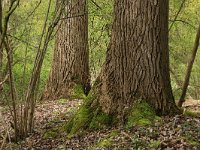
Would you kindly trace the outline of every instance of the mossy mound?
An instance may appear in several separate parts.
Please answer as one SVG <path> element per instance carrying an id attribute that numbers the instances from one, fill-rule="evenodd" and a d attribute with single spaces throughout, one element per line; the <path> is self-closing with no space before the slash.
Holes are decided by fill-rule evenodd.
<path id="1" fill-rule="evenodd" d="M 95 95 L 90 93 L 87 98 L 86 98 L 84 103 L 71 119 L 67 124 L 66 123 L 65 129 L 70 136 L 71 136 L 77 133 L 80 133 L 86 129 L 94 129 L 94 130 L 112 126 L 116 125 L 119 123 L 116 115 L 104 113 L 101 108 L 97 102 L 94 104 L 95 99 L 96 101 L 96 97 Z M 125 125 L 128 129 L 134 126 L 142 126 L 151 125 L 154 121 L 155 120 L 160 119 L 157 115 L 156 117 L 156 113 L 154 110 L 149 104 L 144 101 L 140 101 L 140 102 L 134 105 L 130 110 L 127 116 L 127 120 Z"/>
<path id="2" fill-rule="evenodd" d="M 143 126 L 150 125 L 152 124 L 154 120 L 158 118 L 158 116 L 156 116 L 156 112 L 154 110 L 148 103 L 144 101 L 139 101 L 141 102 L 136 103 L 131 109 L 127 118 L 126 127 L 131 128 L 129 127 L 138 126 Z"/>
<path id="3" fill-rule="evenodd" d="M 81 132 L 86 129 L 100 129 L 110 125 L 113 124 L 114 120 L 115 120 L 113 116 L 114 115 L 110 115 L 103 112 L 102 111 L 98 104 L 94 104 L 93 101 L 95 100 L 96 96 L 93 95 L 95 94 L 89 94 L 87 98 L 85 98 L 85 102 L 66 125 L 64 128 L 68 132 L 70 137 L 71 136 L 78 132 L 80 133 Z"/>

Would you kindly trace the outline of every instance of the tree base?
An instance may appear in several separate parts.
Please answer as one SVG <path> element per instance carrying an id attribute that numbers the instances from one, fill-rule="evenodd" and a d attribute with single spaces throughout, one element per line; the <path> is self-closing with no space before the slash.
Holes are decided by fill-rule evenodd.
<path id="1" fill-rule="evenodd" d="M 77 133 L 80 133 L 86 130 L 92 130 L 103 129 L 101 128 L 116 126 L 120 124 L 123 124 L 125 128 L 130 128 L 134 126 L 144 126 L 153 124 L 155 120 L 159 120 L 160 118 L 161 117 L 157 116 L 155 111 L 149 104 L 144 101 L 139 101 L 131 107 L 128 110 L 125 114 L 123 123 L 119 118 L 119 115 L 115 114 L 110 114 L 104 113 L 99 105 L 97 96 L 93 94 L 89 94 L 84 103 L 77 112 L 66 125 L 64 128 L 66 130 L 70 137 Z"/>
<path id="2" fill-rule="evenodd" d="M 92 130 L 101 129 L 108 126 L 112 126 L 116 123 L 116 119 L 115 116 L 108 114 L 104 113 L 99 105 L 95 100 L 96 100 L 96 96 L 92 95 L 94 94 L 89 94 L 84 103 L 80 108 L 76 114 L 72 117 L 70 121 L 66 124 L 65 129 L 69 135 L 73 135 L 79 132 L 82 132 L 83 130 L 90 129 Z"/>

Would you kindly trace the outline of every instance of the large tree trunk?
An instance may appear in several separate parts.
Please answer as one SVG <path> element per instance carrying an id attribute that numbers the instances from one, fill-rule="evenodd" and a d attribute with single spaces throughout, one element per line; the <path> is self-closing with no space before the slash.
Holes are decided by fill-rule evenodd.
<path id="1" fill-rule="evenodd" d="M 63 16 L 58 25 L 58 29 L 56 39 L 56 43 L 54 52 L 54 56 L 52 69 L 46 88 L 45 94 L 45 98 L 52 99 L 56 99 L 62 97 L 67 97 L 71 95 L 73 91 L 75 84 L 81 85 L 85 93 L 87 94 L 90 87 L 89 63 L 88 37 L 88 18 L 87 5 L 86 0 L 70 0 L 66 7 L 65 12 Z"/>
<path id="2" fill-rule="evenodd" d="M 176 108 L 170 82 L 169 65 L 168 33 L 168 0 L 123 0 L 125 1 L 115 0 L 114 9 L 114 20 L 111 41 L 107 53 L 106 61 L 98 82 L 102 85 L 98 87 L 101 94 L 99 96 L 99 103 L 103 111 L 108 113 L 123 114 L 125 108 L 129 108 L 133 103 L 139 99 L 146 100 L 155 109 L 157 114 L 161 115 L 165 115 L 176 112 Z"/>
<path id="3" fill-rule="evenodd" d="M 106 61 L 100 75 L 86 101 L 77 113 L 67 125 L 66 129 L 71 135 L 83 128 L 100 128 L 106 125 L 111 125 L 117 123 L 121 124 L 125 123 L 129 127 L 138 124 L 147 124 L 155 119 L 155 114 L 160 115 L 167 115 L 179 112 L 175 104 L 170 82 L 169 67 L 168 31 L 168 0 L 115 0 L 114 5 L 114 19 L 110 44 L 107 51 Z"/>

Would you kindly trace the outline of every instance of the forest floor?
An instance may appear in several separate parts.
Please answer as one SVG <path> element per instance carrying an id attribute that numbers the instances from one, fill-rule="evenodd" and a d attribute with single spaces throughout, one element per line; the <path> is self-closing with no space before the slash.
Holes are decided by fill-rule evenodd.
<path id="1" fill-rule="evenodd" d="M 187 113 L 187 115 L 178 115 L 174 117 L 164 117 L 157 121 L 153 125 L 142 127 L 134 127 L 130 129 L 122 128 L 116 128 L 104 129 L 97 131 L 90 131 L 83 133 L 85 134 L 75 136 L 71 138 L 68 138 L 66 133 L 62 130 L 60 130 L 62 126 L 66 123 L 69 118 L 77 109 L 83 102 L 80 100 L 68 100 L 62 99 L 57 101 L 46 101 L 41 103 L 37 105 L 36 110 L 36 120 L 34 129 L 34 133 L 32 134 L 24 141 L 19 142 L 16 144 L 9 142 L 9 140 L 3 144 L 5 134 L 11 135 L 13 131 L 11 129 L 8 124 L 9 124 L 10 116 L 7 109 L 0 106 L 0 145 L 2 150 L 70 150 L 92 149 L 90 150 L 111 149 L 123 149 L 127 150 L 132 149 L 171 149 L 178 150 L 176 149 L 185 150 L 200 150 L 200 115 L 196 114 L 196 113 L 200 113 L 200 101 L 188 101 L 184 106 L 193 111 L 197 112 L 195 113 Z"/>

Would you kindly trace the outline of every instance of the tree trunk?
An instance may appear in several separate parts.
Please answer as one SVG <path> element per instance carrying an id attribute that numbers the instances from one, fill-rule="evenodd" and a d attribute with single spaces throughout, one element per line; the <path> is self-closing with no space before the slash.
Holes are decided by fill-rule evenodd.
<path id="1" fill-rule="evenodd" d="M 84 128 L 101 128 L 105 125 L 121 124 L 125 123 L 129 127 L 136 124 L 148 124 L 155 118 L 155 114 L 160 115 L 168 115 L 177 113 L 179 111 L 175 103 L 170 82 L 169 65 L 168 32 L 168 0 L 115 0 L 114 5 L 114 21 L 113 23 L 111 40 L 107 52 L 106 61 L 98 78 L 93 88 L 86 101 L 77 113 L 68 124 L 66 127 L 67 132 L 73 134 Z"/>
<path id="2" fill-rule="evenodd" d="M 183 103 L 185 102 L 185 98 L 187 91 L 189 83 L 192 70 L 193 65 L 195 60 L 196 55 L 198 50 L 200 38 L 200 25 L 199 25 L 195 41 L 194 46 L 192 53 L 192 55 L 189 62 L 186 74 L 184 83 L 183 85 L 182 94 L 178 103 L 178 106 L 181 107 L 182 107 Z"/>
<path id="3" fill-rule="evenodd" d="M 63 17 L 60 21 L 58 25 L 58 29 L 56 37 L 56 42 L 55 46 L 53 64 L 52 69 L 46 88 L 45 94 L 45 98 L 51 99 L 55 99 L 63 97 L 69 97 L 73 93 L 73 89 L 76 84 L 82 85 L 82 90 L 87 94 L 90 88 L 89 62 L 88 38 L 88 18 L 87 5 L 86 0 L 70 0 L 66 7 Z"/>
<path id="4" fill-rule="evenodd" d="M 99 79 L 101 84 L 98 88 L 100 93 L 99 98 L 99 103 L 103 111 L 109 113 L 114 113 L 123 114 L 125 108 L 129 108 L 133 103 L 139 99 L 147 101 L 156 111 L 160 115 L 167 115 L 176 111 L 176 108 L 170 82 L 169 65 L 168 31 L 168 0 L 148 0 L 150 1 L 142 0 L 115 0 L 114 9 L 114 20 L 111 41 L 107 53 L 106 61 Z"/>

